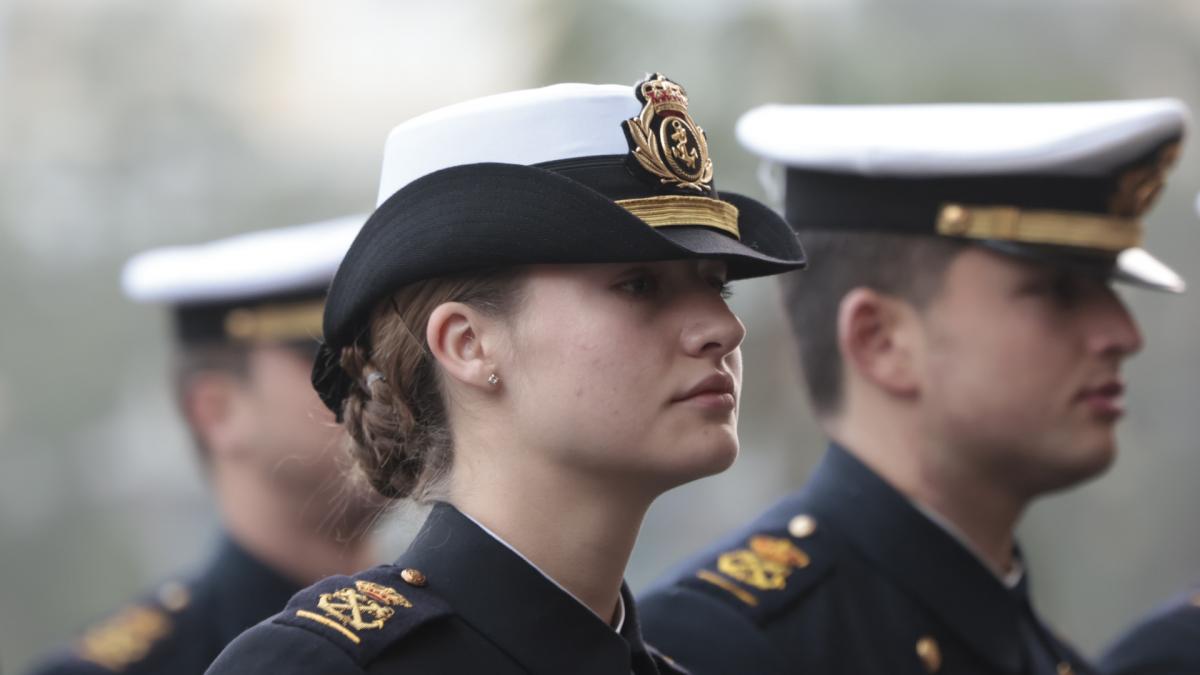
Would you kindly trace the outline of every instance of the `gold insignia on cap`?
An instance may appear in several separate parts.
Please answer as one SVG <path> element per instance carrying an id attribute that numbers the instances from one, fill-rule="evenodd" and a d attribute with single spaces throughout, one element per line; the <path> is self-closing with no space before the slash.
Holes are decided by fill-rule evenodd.
<path id="1" fill-rule="evenodd" d="M 932 637 L 927 635 L 920 638 L 916 643 L 915 650 L 918 657 L 921 661 L 926 671 L 930 673 L 935 673 L 939 671 L 942 665 L 942 658 L 938 642 Z"/>
<path id="2" fill-rule="evenodd" d="M 1108 203 L 1108 214 L 1029 209 L 998 205 L 943 204 L 939 212 L 936 225 L 937 233 L 948 236 L 1087 248 L 1113 253 L 1141 245 L 1144 227 L 1139 219 L 1149 209 L 1165 183 L 1167 173 L 1179 156 L 1178 142 L 1166 144 L 1158 150 L 1150 160 L 1126 170 L 1116 179 L 1116 188 Z"/>
<path id="3" fill-rule="evenodd" d="M 156 642 L 170 632 L 171 622 L 167 614 L 157 609 L 141 606 L 126 608 L 106 621 L 85 633 L 79 645 L 79 657 L 113 671 L 119 671 L 144 658 Z"/>
<path id="4" fill-rule="evenodd" d="M 706 194 L 711 192 L 713 168 L 703 130 L 696 125 L 688 113 L 688 99 L 684 89 L 661 74 L 655 73 L 635 87 L 635 94 L 643 106 L 639 116 L 624 122 L 633 146 L 632 153 L 640 166 L 659 179 L 660 183 L 672 185 Z"/>
<path id="5" fill-rule="evenodd" d="M 412 608 L 411 602 L 393 588 L 367 581 L 355 581 L 355 588 L 345 588 L 319 595 L 317 606 L 325 615 L 306 610 L 297 610 L 296 615 L 316 622 L 338 631 L 357 645 L 362 639 L 348 628 L 363 630 L 380 629 L 395 613 L 394 607 Z"/>
<path id="6" fill-rule="evenodd" d="M 1180 151 L 1179 141 L 1161 147 L 1149 161 L 1133 167 L 1123 172 L 1117 179 L 1117 190 L 1110 200 L 1109 209 L 1113 215 L 1128 218 L 1138 218 L 1148 210 L 1161 191 L 1166 181 L 1166 174 L 1177 161 Z"/>
<path id="7" fill-rule="evenodd" d="M 712 185 L 713 169 L 704 132 L 688 114 L 688 97 L 682 87 L 656 72 L 634 87 L 637 98 L 643 105 L 640 115 L 624 122 L 632 158 L 637 161 L 628 163 L 632 169 L 642 169 L 661 185 L 699 193 L 695 195 L 664 194 L 618 200 L 618 204 L 654 228 L 677 226 L 696 226 L 714 228 L 740 240 L 738 208 L 729 203 L 715 198 Z"/>
<path id="8" fill-rule="evenodd" d="M 1075 672 L 1070 664 L 1064 661 L 1059 663 L 1056 668 L 1057 675 L 1074 675 L 1074 671 Z"/>

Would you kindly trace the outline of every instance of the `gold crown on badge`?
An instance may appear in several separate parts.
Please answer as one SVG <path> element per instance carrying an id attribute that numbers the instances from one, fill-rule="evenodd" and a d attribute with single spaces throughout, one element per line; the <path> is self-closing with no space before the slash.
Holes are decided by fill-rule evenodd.
<path id="1" fill-rule="evenodd" d="M 712 192 L 713 167 L 703 130 L 694 123 L 687 110 L 688 100 L 685 90 L 679 85 L 659 73 L 654 73 L 635 86 L 635 94 L 643 106 L 640 114 L 624 123 L 632 154 L 640 167 L 658 179 L 660 184 L 678 187 L 706 194 Z"/>

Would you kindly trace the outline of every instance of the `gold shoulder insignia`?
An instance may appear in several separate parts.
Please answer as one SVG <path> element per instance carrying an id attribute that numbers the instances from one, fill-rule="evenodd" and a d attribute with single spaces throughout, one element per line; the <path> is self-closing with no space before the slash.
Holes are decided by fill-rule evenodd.
<path id="1" fill-rule="evenodd" d="M 120 671 L 145 657 L 155 643 L 170 632 L 172 623 L 168 615 L 159 609 L 143 606 L 134 606 L 125 609 L 86 632 L 81 640 L 78 651 L 79 657 L 112 671 Z"/>
<path id="2" fill-rule="evenodd" d="M 810 563 L 810 557 L 789 539 L 764 535 L 754 535 L 747 541 L 747 547 L 721 553 L 718 557 L 716 567 L 720 574 L 716 574 L 709 570 L 700 570 L 697 574 L 698 578 L 729 592 L 748 605 L 754 606 L 758 604 L 758 598 L 730 581 L 730 579 L 759 590 L 784 590 L 787 586 L 787 579 L 795 569 L 807 567 Z"/>
<path id="3" fill-rule="evenodd" d="M 762 560 L 771 561 L 788 568 L 802 568 L 807 566 L 810 561 L 809 556 L 788 539 L 755 534 L 749 541 L 749 548 Z"/>
<path id="4" fill-rule="evenodd" d="M 395 607 L 412 608 L 412 603 L 393 588 L 364 580 L 357 580 L 353 588 L 348 587 L 319 595 L 317 606 L 324 614 L 306 610 L 296 610 L 296 616 L 310 620 L 335 630 L 357 644 L 362 640 L 354 631 L 381 629 L 395 613 Z"/>
<path id="5" fill-rule="evenodd" d="M 339 576 L 327 578 L 293 596 L 284 611 L 272 618 L 270 623 L 301 629 L 308 639 L 327 641 L 346 653 L 355 663 L 364 668 L 396 643 L 406 639 L 421 626 L 453 615 L 453 609 L 433 589 L 429 588 L 430 580 L 419 570 L 396 563 L 378 566 L 361 572 L 354 577 Z"/>

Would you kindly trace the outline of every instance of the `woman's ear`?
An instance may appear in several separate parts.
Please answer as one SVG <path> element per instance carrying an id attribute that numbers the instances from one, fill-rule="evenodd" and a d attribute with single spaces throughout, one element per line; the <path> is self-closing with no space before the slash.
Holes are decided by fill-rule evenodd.
<path id="1" fill-rule="evenodd" d="M 838 344 L 848 376 L 862 379 L 894 396 L 911 397 L 919 391 L 916 346 L 916 310 L 904 301 L 861 286 L 852 290 L 840 302 L 838 317 Z"/>
<path id="2" fill-rule="evenodd" d="M 426 330 L 426 338 L 430 351 L 446 375 L 465 384 L 482 388 L 492 388 L 489 378 L 495 373 L 494 356 L 489 353 L 489 331 L 494 329 L 495 323 L 470 306 L 459 302 L 446 302 L 435 308 L 429 318 Z"/>

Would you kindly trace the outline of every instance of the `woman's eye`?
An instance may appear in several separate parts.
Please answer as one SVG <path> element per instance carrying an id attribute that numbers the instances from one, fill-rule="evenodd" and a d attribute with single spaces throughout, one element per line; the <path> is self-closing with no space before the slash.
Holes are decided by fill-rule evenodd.
<path id="1" fill-rule="evenodd" d="M 618 284 L 619 289 L 636 296 L 646 296 L 654 294 L 658 289 L 658 280 L 651 275 L 645 274 L 630 278 Z"/>
<path id="2" fill-rule="evenodd" d="M 727 299 L 731 298 L 733 295 L 733 291 L 730 283 L 722 277 L 713 277 L 710 282 L 713 287 L 718 291 L 722 298 Z"/>

